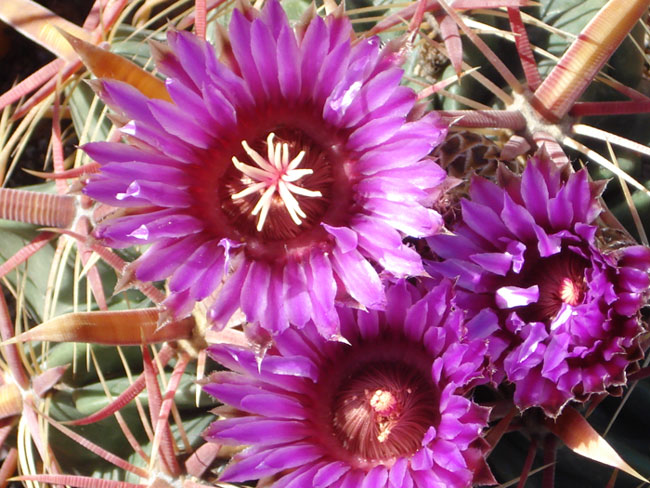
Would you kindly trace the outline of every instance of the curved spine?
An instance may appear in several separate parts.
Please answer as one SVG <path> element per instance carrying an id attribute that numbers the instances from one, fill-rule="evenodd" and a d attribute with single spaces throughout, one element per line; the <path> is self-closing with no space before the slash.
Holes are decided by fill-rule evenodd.
<path id="1" fill-rule="evenodd" d="M 535 92 L 531 103 L 544 117 L 553 122 L 557 122 L 565 116 L 632 28 L 650 6 L 650 0 L 610 0 L 586 26 L 549 75 Z"/>
<path id="2" fill-rule="evenodd" d="M 11 339 L 4 343 L 31 341 L 74 342 L 94 343 L 108 345 L 135 345 L 155 343 L 190 338 L 194 327 L 194 319 L 190 317 L 167 325 L 158 329 L 159 310 L 154 308 L 132 310 L 83 312 L 67 314 L 54 318 Z"/>

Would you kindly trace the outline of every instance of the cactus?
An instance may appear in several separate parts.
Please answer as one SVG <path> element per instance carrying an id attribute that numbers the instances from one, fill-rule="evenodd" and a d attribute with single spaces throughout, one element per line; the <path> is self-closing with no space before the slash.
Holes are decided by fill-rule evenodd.
<path id="1" fill-rule="evenodd" d="M 215 415 L 237 422 L 251 413 L 216 387 L 216 382 L 268 388 L 265 363 L 291 361 L 282 320 L 253 315 L 244 299 L 230 310 L 223 303 L 236 280 L 232 276 L 205 293 L 191 293 L 159 269 L 167 263 L 146 257 L 147 245 L 126 247 L 103 230 L 148 209 L 128 205 L 127 192 L 112 191 L 113 206 L 92 187 L 107 172 L 101 145 L 75 149 L 90 142 L 120 142 L 120 129 L 137 117 L 135 104 L 120 112 L 119 97 L 161 101 L 149 104 L 163 110 L 170 100 L 185 118 L 200 120 L 195 107 L 179 104 L 175 87 L 164 79 L 177 77 L 167 39 L 185 43 L 184 31 L 196 33 L 195 49 L 205 39 L 220 47 L 224 66 L 232 68 L 238 41 L 229 39 L 228 22 L 250 22 L 265 2 L 195 2 L 96 0 L 81 28 L 30 0 L 0 2 L 0 20 L 54 54 L 55 59 L 0 95 L 0 278 L 0 329 L 3 371 L 0 383 L 0 480 L 32 486 L 114 487 L 175 486 L 316 486 L 306 465 L 261 474 L 259 484 L 233 475 L 252 452 L 225 441 Z M 550 164 L 538 174 L 557 174 L 566 187 L 584 177 L 590 200 L 602 202 L 602 213 L 576 221 L 596 227 L 593 245 L 579 244 L 610 275 L 638 278 L 639 306 L 622 315 L 637 321 L 648 296 L 644 260 L 649 191 L 647 166 L 650 144 L 643 130 L 650 107 L 646 53 L 648 0 L 591 0 L 586 2 L 507 0 L 422 0 L 406 5 L 379 0 L 311 3 L 305 0 L 285 0 L 281 5 L 301 40 L 316 16 L 327 17 L 328 27 L 352 20 L 354 46 L 379 35 L 388 64 L 399 62 L 405 70 L 401 82 L 414 92 L 407 119 L 432 141 L 422 152 L 401 148 L 407 167 L 435 160 L 448 174 L 427 170 L 428 183 L 400 187 L 406 214 L 421 212 L 440 219 L 430 234 L 397 230 L 404 239 L 391 253 L 371 252 L 372 243 L 359 244 L 361 258 L 346 261 L 335 255 L 329 270 L 336 295 L 329 305 L 312 297 L 299 339 L 329 352 L 347 342 L 345 321 L 367 312 L 388 330 L 391 312 L 375 312 L 387 280 L 389 310 L 407 306 L 393 297 L 408 287 L 413 307 L 425 304 L 429 293 L 440 294 L 451 312 L 425 326 L 437 332 L 455 322 L 456 303 L 443 284 L 427 285 L 420 258 L 433 263 L 444 257 L 431 234 L 463 234 L 459 223 L 470 199 L 480 201 L 476 174 L 502 188 L 523 183 L 542 158 Z M 462 426 L 487 424 L 464 454 L 474 476 L 470 479 L 436 474 L 454 487 L 493 482 L 505 486 L 636 486 L 650 477 L 644 425 L 647 327 L 643 320 L 630 348 L 625 381 L 608 385 L 606 393 L 575 395 L 560 406 L 514 404 L 516 381 L 469 376 L 435 381 L 463 385 L 449 398 L 462 397 L 472 415 Z M 286 128 L 261 145 L 242 143 L 233 159 L 244 186 L 231 190 L 234 210 L 252 208 L 251 232 L 273 232 L 273 198 L 285 204 L 288 225 L 310 223 L 314 202 L 325 194 L 313 169 L 304 169 Z M 37 124 L 48 126 L 49 150 L 39 169 L 23 167 L 22 153 L 36 138 Z M 368 418 L 392 419 L 402 399 L 377 389 Z M 364 486 L 410 486 L 387 477 L 390 466 L 377 465 L 364 471 Z M 251 202 L 247 202 L 275 169 L 292 185 Z M 495 356 L 485 363 L 445 343 L 445 357 L 460 356 L 474 368 L 501 368 Z M 326 223 L 330 240 L 349 250 L 349 230 Z M 390 264 L 411 262 L 418 256 L 417 271 L 395 271 Z M 143 175 L 176 167 L 141 162 Z M 437 486 L 414 467 L 415 486 Z M 169 150 L 140 145 L 136 149 L 161 157 Z M 562 288 L 568 304 L 584 291 Z M 19 182 L 23 168 L 34 177 L 31 187 Z M 491 345 L 467 345 L 461 346 L 484 355 Z M 288 325 L 298 314 L 271 297 L 286 312 Z M 258 368 L 241 373 L 248 354 Z M 118 82 L 129 84 L 135 91 L 115 92 Z M 410 197 L 428 191 L 423 207 Z M 380 242 L 388 227 L 378 227 L 372 235 Z M 339 120 L 330 123 L 342 133 L 349 129 Z M 333 313 L 341 314 L 342 325 L 328 321 Z M 150 249 L 164 254 L 166 247 L 155 242 Z M 356 475 L 340 475 L 350 487 Z M 312 277 L 315 288 L 327 277 Z M 445 130 L 446 140 L 432 142 Z M 399 450 L 399 463 L 409 457 Z"/>

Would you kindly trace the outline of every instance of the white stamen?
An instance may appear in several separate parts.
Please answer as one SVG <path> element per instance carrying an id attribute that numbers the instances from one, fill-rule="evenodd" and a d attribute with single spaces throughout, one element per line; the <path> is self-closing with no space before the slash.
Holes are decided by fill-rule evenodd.
<path id="1" fill-rule="evenodd" d="M 274 164 L 275 156 L 273 141 L 274 137 L 274 133 L 270 133 L 267 137 L 267 155 L 268 161 Z"/>
<path id="2" fill-rule="evenodd" d="M 288 191 L 281 181 L 278 186 L 278 190 L 281 197 L 286 207 L 289 214 L 293 221 L 297 225 L 301 225 L 302 222 L 296 211 L 297 203 Z"/>
<path id="3" fill-rule="evenodd" d="M 299 226 L 302 222 L 298 217 L 298 215 L 306 219 L 306 214 L 302 211 L 297 200 L 293 196 L 283 181 L 280 181 L 278 185 L 278 189 L 280 196 L 285 204 L 286 207 L 295 223 Z"/>
<path id="4" fill-rule="evenodd" d="M 271 203 L 274 192 L 274 187 L 269 187 L 262 196 L 251 213 L 254 215 L 260 214 L 257 225 L 257 230 L 261 231 L 265 222 Z"/>
<path id="5" fill-rule="evenodd" d="M 278 170 L 282 170 L 284 167 L 282 164 L 281 152 L 282 150 L 281 144 L 276 144 L 275 147 L 274 153 L 274 157 L 273 161 Z"/>
<path id="6" fill-rule="evenodd" d="M 283 167 L 287 167 L 289 162 L 289 151 L 288 144 L 283 142 L 282 147 L 283 152 L 282 155 L 282 165 Z"/>
<path id="7" fill-rule="evenodd" d="M 321 197 L 322 195 L 321 191 L 316 191 L 308 190 L 293 184 L 289 182 L 286 183 L 286 184 L 289 190 L 293 192 L 304 196 L 311 197 Z"/>
<path id="8" fill-rule="evenodd" d="M 271 199 L 269 198 L 262 208 L 261 214 L 260 214 L 256 228 L 259 233 L 262 230 L 270 208 L 270 205 Z"/>
<path id="9" fill-rule="evenodd" d="M 290 170 L 297 168 L 302 161 L 302 160 L 305 155 L 305 151 L 303 150 L 289 163 L 288 168 Z"/>
<path id="10" fill-rule="evenodd" d="M 264 206 L 270 206 L 270 202 L 275 190 L 274 187 L 270 187 L 265 190 L 262 196 L 253 209 L 251 213 L 253 215 L 257 215 Z"/>
<path id="11" fill-rule="evenodd" d="M 243 198 L 260 190 L 262 190 L 266 187 L 266 183 L 262 182 L 252 184 L 248 187 L 240 192 L 232 195 L 231 197 L 233 200 Z"/>
<path id="12" fill-rule="evenodd" d="M 258 179 L 262 179 L 266 177 L 267 173 L 259 169 L 245 164 L 240 162 L 236 157 L 232 158 L 233 163 L 236 168 L 247 176 Z"/>
<path id="13" fill-rule="evenodd" d="M 290 161 L 289 145 L 285 143 L 274 143 L 275 134 L 270 132 L 266 139 L 267 145 L 267 159 L 250 147 L 246 141 L 242 141 L 242 146 L 247 154 L 257 167 L 251 166 L 243 163 L 233 156 L 232 161 L 234 166 L 246 176 L 253 180 L 247 187 L 231 196 L 232 200 L 241 199 L 253 194 L 263 192 L 250 214 L 255 216 L 259 215 L 256 227 L 258 231 L 262 230 L 273 201 L 273 197 L 277 192 L 292 220 L 297 226 L 302 224 L 301 218 L 307 217 L 293 193 L 308 197 L 322 197 L 322 192 L 305 189 L 292 183 L 297 181 L 304 177 L 313 173 L 313 169 L 297 169 L 306 153 L 303 149 Z"/>
<path id="14" fill-rule="evenodd" d="M 288 177 L 283 178 L 283 180 L 288 182 L 293 181 L 295 181 L 305 176 L 313 173 L 313 169 L 295 169 L 290 172 L 291 176 L 286 176 Z"/>
<path id="15" fill-rule="evenodd" d="M 273 167 L 256 151 L 249 146 L 246 141 L 242 141 L 242 146 L 251 159 L 259 166 L 263 169 L 268 171 L 272 171 Z"/>

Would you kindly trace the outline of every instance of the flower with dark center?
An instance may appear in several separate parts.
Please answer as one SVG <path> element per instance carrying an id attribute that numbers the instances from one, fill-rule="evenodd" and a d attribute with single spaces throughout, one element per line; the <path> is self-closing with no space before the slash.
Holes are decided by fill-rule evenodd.
<path id="1" fill-rule="evenodd" d="M 489 338 L 491 355 L 496 367 L 495 382 L 505 377 L 515 385 L 514 401 L 522 409 L 539 405 L 549 417 L 558 415 L 566 403 L 572 400 L 584 401 L 595 393 L 616 393 L 626 382 L 626 368 L 639 357 L 640 311 L 648 296 L 650 261 L 650 250 L 639 245 L 606 252 L 599 247 L 594 221 L 602 210 L 597 200 L 603 185 L 589 183 L 585 169 L 570 175 L 568 166 L 559 170 L 545 157 L 530 160 L 522 175 L 516 176 L 501 167 L 499 174 L 500 187 L 478 176 L 471 181 L 470 200 L 461 202 L 462 217 L 452 229 L 453 234 L 434 236 L 427 241 L 440 260 L 429 264 L 430 272 L 458 278 L 458 302 L 474 316 L 472 336 Z"/>
<path id="2" fill-rule="evenodd" d="M 215 411 L 224 417 L 212 423 L 204 435 L 211 442 L 250 446 L 236 456 L 221 475 L 221 480 L 235 482 L 265 478 L 277 487 L 339 487 L 398 488 L 423 487 L 458 488 L 493 480 L 483 458 L 487 443 L 480 437 L 488 419 L 488 409 L 477 405 L 464 396 L 475 384 L 482 381 L 486 345 L 485 341 L 466 342 L 464 312 L 454 306 L 451 283 L 444 281 L 425 294 L 402 279 L 387 290 L 386 312 L 340 309 L 342 334 L 348 343 L 324 340 L 310 322 L 301 331 L 292 328 L 274 336 L 274 345 L 259 365 L 251 350 L 224 344 L 210 346 L 211 357 L 232 371 L 213 372 L 202 388 L 225 404 Z"/>
<path id="3" fill-rule="evenodd" d="M 382 309 L 386 298 L 378 272 L 400 277 L 424 274 L 420 256 L 401 240 L 406 236 L 429 236 L 442 226 L 439 214 L 424 206 L 429 191 L 445 179 L 444 171 L 426 156 L 446 132 L 434 113 L 418 118 L 414 91 L 399 85 L 402 77 L 396 43 L 381 47 L 379 38 L 355 39 L 349 20 L 341 12 L 322 18 L 313 14 L 294 31 L 278 1 L 270 0 L 261 11 L 250 8 L 234 11 L 223 49 L 218 53 L 212 45 L 186 32 L 169 31 L 168 46 L 155 45 L 158 70 L 168 77 L 166 84 L 172 102 L 148 99 L 128 84 L 104 79 L 95 84 L 100 97 L 117 113 L 127 143 L 90 143 L 83 149 L 102 166 L 100 174 L 89 181 L 84 193 L 102 202 L 126 209 L 123 216 L 100 223 L 94 235 L 112 247 L 152 244 L 132 266 L 138 279 L 150 281 L 168 278 L 171 294 L 165 305 L 178 317 L 190 312 L 195 302 L 211 297 L 209 320 L 222 327 L 239 307 L 250 322 L 260 322 L 265 329 L 278 334 L 291 323 L 300 328 L 311 319 L 326 338 L 340 334 L 334 299 L 373 309 Z"/>

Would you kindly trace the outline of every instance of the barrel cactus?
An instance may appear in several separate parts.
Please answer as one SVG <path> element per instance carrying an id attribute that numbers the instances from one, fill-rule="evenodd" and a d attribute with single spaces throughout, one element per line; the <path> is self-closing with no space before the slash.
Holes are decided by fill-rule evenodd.
<path id="1" fill-rule="evenodd" d="M 421 0 L 417 2 L 270 0 L 248 3 L 97 0 L 78 25 L 31 0 L 0 3 L 0 20 L 54 55 L 51 61 L 0 94 L 0 243 L 0 331 L 4 369 L 0 380 L 0 480 L 34 486 L 43 484 L 79 487 L 335 487 L 606 486 L 636 486 L 650 475 L 645 436 L 648 331 L 645 310 L 650 294 L 650 253 L 644 225 L 648 214 L 647 123 L 650 101 L 645 21 L 650 0 L 541 1 L 515 0 Z"/>

